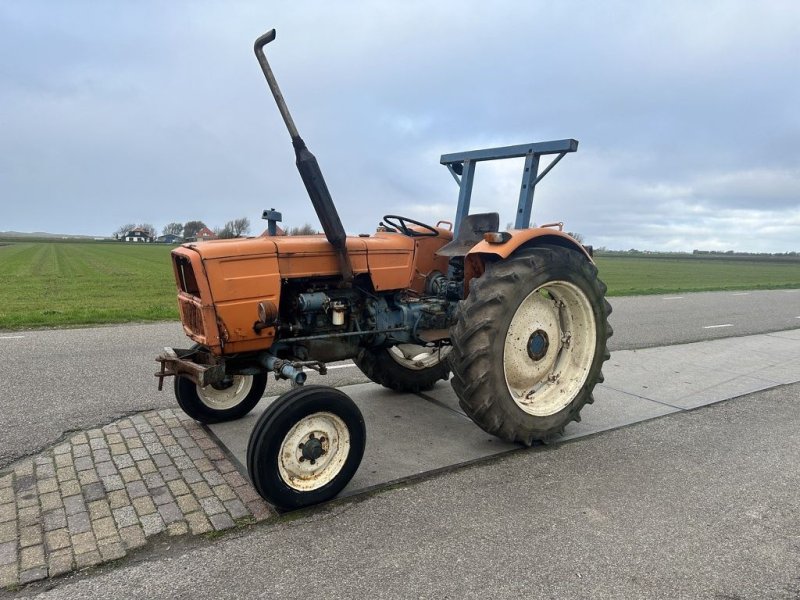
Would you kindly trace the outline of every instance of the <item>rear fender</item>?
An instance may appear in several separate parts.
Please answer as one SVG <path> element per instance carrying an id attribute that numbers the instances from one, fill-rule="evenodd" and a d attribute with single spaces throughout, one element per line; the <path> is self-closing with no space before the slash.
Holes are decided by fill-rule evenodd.
<path id="1" fill-rule="evenodd" d="M 484 240 L 475 245 L 465 257 L 465 267 L 464 280 L 465 298 L 469 291 L 469 284 L 470 280 L 483 274 L 488 263 L 506 259 L 519 249 L 534 247 L 546 244 L 564 247 L 577 251 L 585 255 L 590 261 L 594 262 L 592 257 L 583 245 L 572 237 L 562 231 L 549 228 L 533 228 L 517 230 L 512 229 L 507 231 L 511 236 L 509 240 L 503 243 L 490 243 Z"/>

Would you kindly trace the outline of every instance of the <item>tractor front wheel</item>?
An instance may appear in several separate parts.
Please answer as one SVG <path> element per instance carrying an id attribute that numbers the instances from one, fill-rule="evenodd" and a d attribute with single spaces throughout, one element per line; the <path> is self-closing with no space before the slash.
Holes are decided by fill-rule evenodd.
<path id="1" fill-rule="evenodd" d="M 452 385 L 465 412 L 484 430 L 503 439 L 529 445 L 538 440 L 547 440 L 562 432 L 569 422 L 581 420 L 579 414 L 585 404 L 593 402 L 592 390 L 602 380 L 601 365 L 609 356 L 607 341 L 613 332 L 607 320 L 611 308 L 604 298 L 606 287 L 597 277 L 597 269 L 587 257 L 576 251 L 554 246 L 544 246 L 521 250 L 507 259 L 487 265 L 484 275 L 472 281 L 469 295 L 458 307 L 456 324 L 451 330 L 452 351 L 448 359 L 453 373 Z"/>
<path id="2" fill-rule="evenodd" d="M 283 394 L 264 411 L 251 433 L 247 451 L 247 468 L 255 488 L 264 499 L 281 509 L 287 510 L 300 508 L 332 499 L 342 490 L 354 475 L 362 459 L 366 441 L 366 430 L 361 412 L 349 396 L 332 387 L 314 385 L 297 388 Z"/>
<path id="3" fill-rule="evenodd" d="M 202 423 L 211 424 L 239 419 L 251 411 L 261 399 L 265 390 L 267 382 L 267 373 L 257 375 L 235 375 L 227 376 L 222 382 L 202 387 L 183 377 L 179 376 L 175 378 L 174 390 L 177 401 L 184 412 L 197 421 Z"/>

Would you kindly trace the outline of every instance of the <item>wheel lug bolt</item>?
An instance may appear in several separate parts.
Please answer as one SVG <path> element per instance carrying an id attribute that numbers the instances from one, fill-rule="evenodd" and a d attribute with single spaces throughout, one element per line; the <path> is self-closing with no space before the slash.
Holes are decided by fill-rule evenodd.
<path id="1" fill-rule="evenodd" d="M 304 447 L 304 443 L 300 443 L 298 447 L 298 448 L 302 450 Z"/>
<path id="2" fill-rule="evenodd" d="M 299 456 L 299 462 L 303 462 L 305 461 L 305 457 L 301 456 L 300 458 Z"/>
<path id="3" fill-rule="evenodd" d="M 319 440 L 321 443 L 325 443 L 327 440 L 327 438 L 323 436 L 322 435 L 319 439 Z"/>
<path id="4" fill-rule="evenodd" d="M 316 461 L 315 459 L 311 459 L 310 462 L 311 465 L 315 465 Z"/>

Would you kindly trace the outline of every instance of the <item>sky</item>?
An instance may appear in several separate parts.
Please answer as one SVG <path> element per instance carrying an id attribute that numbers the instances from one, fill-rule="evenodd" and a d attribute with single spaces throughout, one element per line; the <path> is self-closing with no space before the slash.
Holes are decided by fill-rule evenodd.
<path id="1" fill-rule="evenodd" d="M 420 1 L 386 2 L 59 1 L 3 0 L 0 4 L 0 230 L 109 236 L 123 224 L 203 221 L 213 228 L 238 217 L 249 217 L 254 235 L 263 231 L 262 209 L 281 210 L 284 227 L 319 224 L 295 168 L 288 136 L 252 52 L 253 39 L 273 27 L 278 37 L 265 50 L 301 134 L 319 161 L 347 232 L 372 233 L 383 215 L 391 212 L 429 223 L 454 219 L 458 188 L 439 158 L 443 153 L 567 138 L 579 139 L 579 152 L 567 155 L 537 187 L 532 216 L 536 223 L 560 221 L 596 247 L 666 251 L 723 250 L 766 252 L 800 251 L 800 2 L 722 2 Z M 471 212 L 498 211 L 503 224 L 513 221 L 522 170 L 521 159 L 478 164 Z"/>

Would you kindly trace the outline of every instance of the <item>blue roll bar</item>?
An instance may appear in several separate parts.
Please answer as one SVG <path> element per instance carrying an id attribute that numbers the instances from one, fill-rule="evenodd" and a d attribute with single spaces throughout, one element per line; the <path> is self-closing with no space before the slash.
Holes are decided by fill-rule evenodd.
<path id="1" fill-rule="evenodd" d="M 446 166 L 459 186 L 459 195 L 454 228 L 454 233 L 458 234 L 460 224 L 469 212 L 476 164 L 483 161 L 525 157 L 525 162 L 514 228 L 521 229 L 529 227 L 535 187 L 566 154 L 577 151 L 578 141 L 574 139 L 559 140 L 477 150 L 441 155 L 440 163 Z M 540 156 L 554 154 L 558 155 L 542 173 L 538 173 Z"/>

